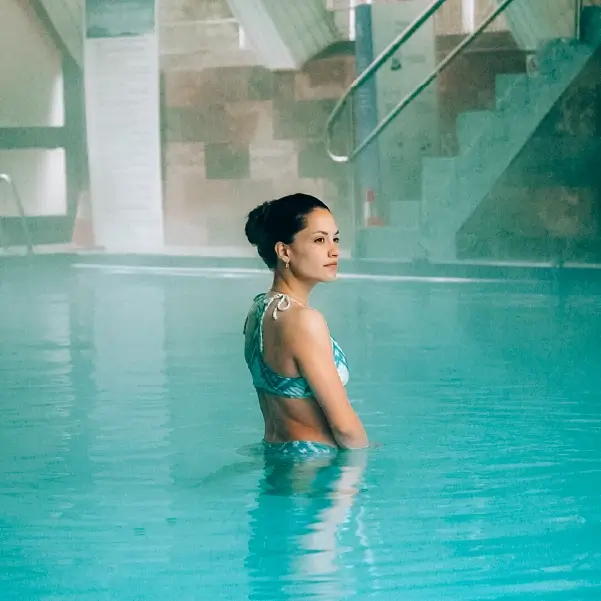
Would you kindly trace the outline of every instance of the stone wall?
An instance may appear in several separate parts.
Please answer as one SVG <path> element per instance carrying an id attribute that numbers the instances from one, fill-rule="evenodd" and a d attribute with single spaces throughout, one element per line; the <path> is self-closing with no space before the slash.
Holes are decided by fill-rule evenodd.
<path id="1" fill-rule="evenodd" d="M 249 210 L 265 200 L 300 191 L 317 195 L 334 208 L 344 231 L 350 228 L 343 173 L 326 155 L 322 141 L 325 121 L 337 100 L 353 79 L 354 65 L 352 57 L 341 56 L 314 61 L 299 72 L 271 72 L 259 66 L 252 50 L 241 48 L 238 25 L 231 18 L 224 1 L 162 0 L 161 17 L 161 58 L 164 94 L 163 117 L 166 245 L 204 247 L 209 252 L 253 253 L 244 237 L 244 220 Z"/>

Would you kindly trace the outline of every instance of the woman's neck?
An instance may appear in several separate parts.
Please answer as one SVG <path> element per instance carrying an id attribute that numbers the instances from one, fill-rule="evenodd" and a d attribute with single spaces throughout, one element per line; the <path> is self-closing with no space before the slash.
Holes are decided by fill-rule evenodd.
<path id="1" fill-rule="evenodd" d="M 282 277 L 277 274 L 274 277 L 271 289 L 272 291 L 286 294 L 305 305 L 308 305 L 309 295 L 313 286 L 300 281 L 294 278 L 288 278 Z"/>

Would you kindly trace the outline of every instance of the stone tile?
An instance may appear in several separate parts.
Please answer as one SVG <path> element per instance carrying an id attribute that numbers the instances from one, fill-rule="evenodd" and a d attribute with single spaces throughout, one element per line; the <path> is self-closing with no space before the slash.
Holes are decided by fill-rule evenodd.
<path id="1" fill-rule="evenodd" d="M 335 100 L 326 100 L 300 101 L 293 104 L 288 108 L 277 108 L 275 112 L 275 139 L 300 139 L 321 138 L 324 134 L 327 119 L 333 109 L 335 104 Z"/>
<path id="2" fill-rule="evenodd" d="M 178 215 L 185 213 L 187 209 L 186 181 L 182 174 L 167 173 L 166 180 L 164 186 L 164 191 L 163 210 L 165 216 L 173 214 Z"/>
<path id="3" fill-rule="evenodd" d="M 230 139 L 231 131 L 228 117 L 223 106 L 217 105 L 211 105 L 203 107 L 168 107 L 165 112 L 165 128 L 168 142 L 204 142 L 209 143 L 226 142 Z"/>
<path id="4" fill-rule="evenodd" d="M 200 52 L 218 55 L 231 50 L 239 50 L 239 24 L 234 21 L 202 21 L 188 20 L 170 24 L 164 24 L 160 26 L 159 37 L 160 53 L 164 55 L 174 55 L 195 54 Z"/>
<path id="5" fill-rule="evenodd" d="M 168 169 L 191 169 L 198 173 L 204 178 L 206 178 L 205 169 L 205 150 L 204 143 L 194 142 L 170 142 L 166 144 L 166 162 Z"/>
<path id="6" fill-rule="evenodd" d="M 230 48 L 219 52 L 210 49 L 202 50 L 192 53 L 171 53 L 173 54 L 164 53 L 160 54 L 159 58 L 161 70 L 168 72 L 181 71 L 196 71 L 201 72 L 205 69 L 218 69 L 232 67 L 252 67 L 260 64 L 259 57 L 251 50 L 244 50 L 237 48 Z"/>
<path id="7" fill-rule="evenodd" d="M 278 72 L 274 74 L 274 87 L 273 91 L 274 105 L 279 108 L 281 107 L 288 106 L 295 101 L 295 80 L 296 74 L 293 72 Z"/>
<path id="8" fill-rule="evenodd" d="M 249 99 L 265 101 L 274 99 L 275 93 L 276 79 L 277 75 L 269 70 L 262 67 L 255 67 L 250 70 L 249 81 Z"/>
<path id="9" fill-rule="evenodd" d="M 229 139 L 236 145 L 248 145 L 255 142 L 261 142 L 266 143 L 274 139 L 274 113 L 271 100 L 264 102 L 250 102 L 228 103 L 224 104 L 228 120 L 230 131 Z"/>
<path id="10" fill-rule="evenodd" d="M 207 180 L 202 173 L 189 170 L 175 170 L 170 173 L 166 182 L 166 195 L 165 206 L 166 212 L 172 208 L 177 211 L 192 211 L 196 208 L 201 207 L 207 208 L 212 202 L 221 202 L 221 199 L 226 199 L 231 195 L 227 182 Z"/>
<path id="11" fill-rule="evenodd" d="M 349 61 L 341 58 L 332 58 L 313 61 L 309 62 L 300 73 L 307 81 L 309 87 L 313 88 L 331 86 L 343 87 L 348 79 Z"/>
<path id="12" fill-rule="evenodd" d="M 249 159 L 249 151 L 248 146 L 235 146 L 230 143 L 211 143 L 206 145 L 205 150 L 205 163 L 207 179 L 222 179 L 227 180 L 248 178 L 250 174 Z"/>
<path id="13" fill-rule="evenodd" d="M 294 179 L 280 180 L 273 181 L 273 185 L 276 198 L 296 193 L 302 193 L 309 194 L 321 199 L 324 198 L 326 190 L 326 180 L 317 178 L 299 178 Z"/>
<path id="14" fill-rule="evenodd" d="M 233 17 L 226 0 L 161 0 L 158 4 L 158 20 L 160 25 L 189 20 L 213 20 Z"/>
<path id="15" fill-rule="evenodd" d="M 274 181 L 270 179 L 256 180 L 248 179 L 246 180 L 234 180 L 229 182 L 230 198 L 230 203 L 227 210 L 233 215 L 247 215 L 249 211 L 266 200 L 270 200 L 274 198 Z"/>
<path id="16" fill-rule="evenodd" d="M 208 239 L 208 243 L 213 246 L 227 246 L 231 245 L 251 248 L 244 234 L 244 228 L 248 213 L 259 204 L 274 197 L 274 182 L 267 180 L 235 180 L 227 182 L 229 194 L 227 201 L 220 206 L 214 205 L 212 210 L 206 212 Z"/>
<path id="17" fill-rule="evenodd" d="M 203 106 L 221 104 L 225 102 L 239 102 L 248 100 L 248 95 L 250 68 L 244 67 L 233 67 L 222 69 L 209 68 L 198 71 L 191 70 L 165 71 L 165 92 L 166 102 L 169 107 L 178 106 Z"/>
<path id="18" fill-rule="evenodd" d="M 274 141 L 267 145 L 255 144 L 250 144 L 250 175 L 253 180 L 267 179 L 280 180 L 298 179 L 298 155 L 297 146 L 294 141 L 286 140 Z"/>
<path id="19" fill-rule="evenodd" d="M 328 82 L 318 85 L 314 85 L 307 73 L 300 72 L 296 74 L 295 81 L 295 99 L 301 100 L 339 99 L 345 91 L 344 83 Z"/>
<path id="20" fill-rule="evenodd" d="M 249 87 L 251 68 L 245 67 L 230 67 L 218 69 L 206 69 L 201 72 L 200 91 L 200 96 L 204 104 L 214 104 L 227 102 L 231 103 L 249 100 Z"/>
<path id="21" fill-rule="evenodd" d="M 212 246 L 231 246 L 250 247 L 244 232 L 244 227 L 246 220 L 246 215 L 225 215 L 210 217 L 207 221 L 207 243 Z"/>
<path id="22" fill-rule="evenodd" d="M 187 71 L 178 71 L 176 72 L 166 72 L 164 75 L 164 88 L 165 102 L 168 107 L 194 107 L 201 103 L 200 88 L 200 73 Z"/>
<path id="23" fill-rule="evenodd" d="M 165 244 L 172 246 L 205 246 L 208 242 L 207 230 L 205 223 L 191 222 L 187 216 L 165 215 L 164 224 L 164 236 Z"/>

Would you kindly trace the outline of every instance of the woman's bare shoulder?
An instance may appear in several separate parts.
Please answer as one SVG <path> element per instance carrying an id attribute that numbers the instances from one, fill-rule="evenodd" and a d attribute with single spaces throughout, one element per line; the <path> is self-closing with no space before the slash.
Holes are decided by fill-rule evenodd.
<path id="1" fill-rule="evenodd" d="M 297 306 L 291 311 L 286 320 L 282 320 L 282 330 L 290 341 L 294 341 L 299 339 L 303 340 L 312 339 L 312 340 L 329 339 L 329 332 L 326 320 L 322 314 L 316 309 L 309 307 Z"/>

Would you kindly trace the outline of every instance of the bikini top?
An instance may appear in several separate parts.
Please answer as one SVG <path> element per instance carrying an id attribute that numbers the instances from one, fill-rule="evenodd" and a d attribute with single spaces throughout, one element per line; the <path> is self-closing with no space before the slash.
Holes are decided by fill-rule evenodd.
<path id="1" fill-rule="evenodd" d="M 276 321 L 278 313 L 289 309 L 292 301 L 288 295 L 281 293 L 272 296 L 262 293 L 255 297 L 244 326 L 245 335 L 250 315 L 254 318 L 253 330 L 247 340 L 245 351 L 245 359 L 252 377 L 253 385 L 258 389 L 262 389 L 272 394 L 287 398 L 310 398 L 314 396 L 309 384 L 302 376 L 296 377 L 287 377 L 274 372 L 265 362 L 263 356 L 263 321 L 266 313 L 272 304 L 276 304 L 270 317 Z M 346 358 L 342 350 L 335 340 L 331 338 L 334 362 L 343 385 L 347 384 L 349 377 L 349 372 Z"/>

